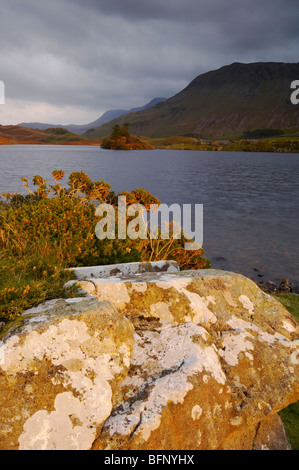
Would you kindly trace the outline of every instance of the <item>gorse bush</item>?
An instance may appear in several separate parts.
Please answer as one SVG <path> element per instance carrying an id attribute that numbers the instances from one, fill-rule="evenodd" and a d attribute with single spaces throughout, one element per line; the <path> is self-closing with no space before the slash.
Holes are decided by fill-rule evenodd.
<path id="1" fill-rule="evenodd" d="M 72 273 L 65 268 L 72 267 L 170 259 L 177 260 L 183 269 L 196 269 L 210 267 L 209 263 L 203 256 L 203 250 L 188 252 L 184 250 L 184 239 L 154 240 L 109 239 L 101 240 L 95 236 L 95 227 L 100 218 L 95 215 L 96 204 L 107 203 L 112 205 L 117 209 L 118 195 L 113 192 L 110 185 L 103 181 L 93 181 L 83 172 L 72 172 L 65 187 L 61 182 L 65 173 L 61 170 L 52 172 L 54 183 L 50 184 L 38 174 L 31 179 L 35 190 L 30 190 L 28 179 L 22 178 L 23 183 L 28 192 L 27 195 L 4 193 L 5 201 L 1 201 L 0 208 L 0 321 L 13 320 L 26 309 L 48 299 L 65 297 L 64 283 L 72 278 Z M 118 194 L 126 196 L 127 204 L 140 203 L 148 210 L 151 204 L 159 204 L 158 199 L 142 188 Z M 75 290 L 72 295 L 77 295 Z"/>

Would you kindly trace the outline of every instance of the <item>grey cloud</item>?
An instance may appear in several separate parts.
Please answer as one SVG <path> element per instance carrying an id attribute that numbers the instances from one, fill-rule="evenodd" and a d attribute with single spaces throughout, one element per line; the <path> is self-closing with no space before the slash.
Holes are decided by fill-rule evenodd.
<path id="1" fill-rule="evenodd" d="M 282 15 L 287 15 L 290 19 L 296 17 L 298 20 L 298 4 L 297 0 L 261 0 L 257 1 L 251 0 L 175 0 L 153 0 L 149 1 L 131 0 L 85 0 L 84 5 L 98 13 L 110 16 L 118 16 L 132 20 L 145 20 L 156 19 L 183 22 L 203 22 L 210 21 L 220 25 L 225 23 L 230 27 L 236 20 L 240 21 L 243 27 L 246 26 L 246 21 L 257 21 L 260 19 L 264 24 L 275 17 L 278 21 Z M 82 0 L 66 0 L 74 4 L 80 5 Z"/>
<path id="2" fill-rule="evenodd" d="M 29 103 L 44 103 L 61 108 L 73 107 L 74 112 L 66 121 L 76 121 L 76 110 L 90 109 L 93 120 L 95 111 L 103 112 L 108 109 L 138 106 L 156 96 L 168 97 L 178 92 L 199 74 L 233 62 L 274 61 L 297 62 L 297 55 L 299 11 L 295 0 L 184 0 L 77 0 L 11 0 L 1 4 L 0 31 L 1 79 L 6 83 L 6 91 L 11 100 L 22 100 Z"/>

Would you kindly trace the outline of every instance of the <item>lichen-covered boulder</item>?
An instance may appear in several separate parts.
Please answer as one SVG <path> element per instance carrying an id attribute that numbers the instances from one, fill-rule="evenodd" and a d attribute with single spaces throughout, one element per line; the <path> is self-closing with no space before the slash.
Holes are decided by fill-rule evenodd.
<path id="1" fill-rule="evenodd" d="M 78 273 L 81 290 L 87 294 L 86 298 L 54 300 L 25 312 L 21 319 L 22 325 L 10 330 L 4 339 L 4 356 L 0 362 L 0 449 L 69 449 L 120 450 L 291 449 L 283 425 L 277 412 L 299 399 L 299 326 L 282 305 L 244 276 L 228 272 L 212 270 L 186 271 L 134 268 L 134 273 L 129 269 L 92 271 L 107 277 L 89 277 Z"/>
<path id="2" fill-rule="evenodd" d="M 4 355 L 0 370 L 0 449 L 5 450 L 13 449 L 30 450 L 79 450 L 89 449 L 101 430 L 102 425 L 112 411 L 112 400 L 119 383 L 126 377 L 132 356 L 134 330 L 132 324 L 109 303 L 100 303 L 95 299 L 78 299 L 51 301 L 35 309 L 25 312 L 22 327 L 9 333 L 4 340 Z"/>
<path id="3" fill-rule="evenodd" d="M 238 274 L 212 270 L 201 270 L 172 273 L 146 273 L 136 276 L 117 276 L 113 278 L 93 279 L 93 294 L 100 300 L 109 300 L 134 324 L 135 332 L 134 352 L 127 377 L 120 384 L 113 401 L 113 409 L 93 447 L 95 449 L 217 449 L 289 448 L 288 442 L 281 431 L 279 440 L 275 429 L 281 429 L 281 423 L 276 413 L 299 398 L 299 328 L 294 319 L 281 304 L 259 289 L 255 283 Z"/>

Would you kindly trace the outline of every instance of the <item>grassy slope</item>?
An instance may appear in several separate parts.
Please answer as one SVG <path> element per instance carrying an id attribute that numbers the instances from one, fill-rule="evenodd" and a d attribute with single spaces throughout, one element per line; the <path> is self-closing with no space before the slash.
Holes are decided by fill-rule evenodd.
<path id="1" fill-rule="evenodd" d="M 289 438 L 292 446 L 292 450 L 299 450 L 299 402 L 296 402 L 280 412 L 279 414 L 283 421 Z M 299 295 L 293 294 L 277 294 L 273 296 L 276 297 L 296 319 L 299 324 Z"/>

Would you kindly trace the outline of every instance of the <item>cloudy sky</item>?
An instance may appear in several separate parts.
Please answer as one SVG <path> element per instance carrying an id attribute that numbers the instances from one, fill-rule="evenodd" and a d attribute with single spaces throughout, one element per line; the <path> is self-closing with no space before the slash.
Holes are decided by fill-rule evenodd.
<path id="1" fill-rule="evenodd" d="M 184 88 L 194 78 L 200 74 L 234 62 L 276 61 L 283 62 L 298 62 L 299 16 L 298 0 L 50 0 L 0 0 L 0 80 L 4 81 L 6 102 L 0 106 L 0 123 L 4 125 L 35 121 L 57 124 L 86 124 L 98 118 L 105 111 L 111 109 L 127 109 L 144 104 L 157 96 L 170 97 Z"/>

